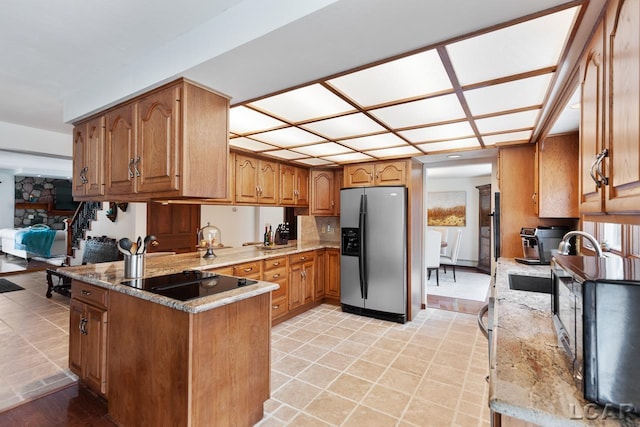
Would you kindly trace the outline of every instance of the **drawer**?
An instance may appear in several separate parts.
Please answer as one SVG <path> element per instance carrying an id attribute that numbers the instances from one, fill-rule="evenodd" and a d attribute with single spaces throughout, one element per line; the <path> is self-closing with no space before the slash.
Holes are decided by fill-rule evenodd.
<path id="1" fill-rule="evenodd" d="M 275 269 L 283 267 L 286 267 L 286 255 L 281 257 L 265 259 L 263 262 L 263 271 L 265 272 L 271 269 Z"/>
<path id="2" fill-rule="evenodd" d="M 287 278 L 287 269 L 286 267 L 282 267 L 280 268 L 271 270 L 263 272 L 263 279 L 264 281 L 273 282 L 277 282 L 282 279 Z"/>
<path id="3" fill-rule="evenodd" d="M 271 318 L 274 319 L 283 315 L 287 312 L 287 306 L 286 297 L 280 297 L 278 298 L 272 298 L 272 307 Z"/>
<path id="4" fill-rule="evenodd" d="M 296 254 L 290 255 L 290 259 L 289 260 L 291 264 L 295 264 L 309 261 L 313 261 L 315 258 L 315 251 L 306 251 L 308 252 L 303 252 Z"/>
<path id="5" fill-rule="evenodd" d="M 251 278 L 260 280 L 261 268 L 261 261 L 252 262 L 244 263 L 233 266 L 233 275 L 235 276 Z"/>
<path id="6" fill-rule="evenodd" d="M 76 280 L 72 280 L 71 292 L 72 298 L 103 308 L 107 308 L 108 300 L 108 291 L 107 289 L 92 285 Z"/>
<path id="7" fill-rule="evenodd" d="M 233 272 L 234 273 L 233 267 L 229 266 L 230 267 L 224 267 L 210 270 L 206 270 L 207 272 L 211 272 L 227 276 L 234 276 Z"/>

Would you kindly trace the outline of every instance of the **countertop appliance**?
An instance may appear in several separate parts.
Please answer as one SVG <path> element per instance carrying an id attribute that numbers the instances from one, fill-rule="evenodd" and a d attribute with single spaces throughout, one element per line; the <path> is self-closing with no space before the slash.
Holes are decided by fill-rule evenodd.
<path id="1" fill-rule="evenodd" d="M 402 323 L 406 322 L 407 306 L 407 189 L 401 186 L 386 186 L 382 187 L 366 187 L 342 189 L 340 201 L 341 205 L 341 303 L 343 311 Z"/>
<path id="2" fill-rule="evenodd" d="M 551 258 L 551 251 L 557 249 L 564 235 L 569 231 L 569 227 L 553 226 L 539 226 L 534 228 L 530 227 L 522 227 L 520 233 L 522 241 L 523 257 L 514 258 L 518 262 L 533 265 L 549 265 Z"/>
<path id="3" fill-rule="evenodd" d="M 551 263 L 551 271 L 553 283 L 553 303 L 554 323 L 560 347 L 566 352 L 576 384 L 583 389 L 586 400 L 602 405 L 613 406 L 621 410 L 640 413 L 640 365 L 637 358 L 640 350 L 640 260 L 617 257 L 589 257 L 562 255 L 555 255 Z"/>
<path id="4" fill-rule="evenodd" d="M 193 270 L 186 270 L 182 272 L 145 278 L 122 281 L 121 284 L 141 289 L 156 294 L 182 301 L 185 301 L 218 293 L 257 283 L 257 281 L 237 277 L 220 275 L 216 273 Z"/>

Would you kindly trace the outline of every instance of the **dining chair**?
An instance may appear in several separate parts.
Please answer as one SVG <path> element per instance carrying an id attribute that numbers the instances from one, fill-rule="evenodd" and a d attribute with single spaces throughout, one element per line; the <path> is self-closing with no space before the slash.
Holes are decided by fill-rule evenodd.
<path id="1" fill-rule="evenodd" d="M 427 273 L 427 280 L 429 280 L 432 271 L 435 271 L 437 287 L 439 284 L 440 253 L 441 241 L 442 236 L 440 232 L 431 230 L 426 230 L 426 242 L 425 253 Z"/>
<path id="2" fill-rule="evenodd" d="M 434 231 L 437 231 L 441 233 L 441 242 L 445 244 L 441 246 L 440 251 L 440 255 L 447 255 L 448 243 L 448 228 L 442 227 L 431 227 L 430 229 Z"/>
<path id="3" fill-rule="evenodd" d="M 440 262 L 443 266 L 446 275 L 446 266 L 448 265 L 452 266 L 454 281 L 455 283 L 456 279 L 455 270 L 455 266 L 457 263 L 460 248 L 460 244 L 462 235 L 462 230 L 459 228 L 456 232 L 455 238 L 452 245 L 450 255 L 448 256 L 440 256 Z"/>

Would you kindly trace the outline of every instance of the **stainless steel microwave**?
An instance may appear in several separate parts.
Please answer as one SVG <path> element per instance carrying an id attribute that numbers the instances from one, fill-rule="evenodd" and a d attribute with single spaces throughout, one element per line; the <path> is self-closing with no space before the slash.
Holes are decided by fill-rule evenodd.
<path id="1" fill-rule="evenodd" d="M 607 258 L 555 255 L 551 263 L 551 272 L 553 284 L 553 304 L 554 321 L 559 345 L 567 355 L 576 384 L 583 389 L 585 399 L 598 404 L 617 407 L 625 411 L 640 413 L 640 261 L 615 257 Z"/>

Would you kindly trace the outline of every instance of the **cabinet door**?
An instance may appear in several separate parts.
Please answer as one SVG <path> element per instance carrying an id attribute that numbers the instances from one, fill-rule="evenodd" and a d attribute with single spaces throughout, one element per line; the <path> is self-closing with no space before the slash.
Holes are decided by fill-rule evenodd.
<path id="1" fill-rule="evenodd" d="M 592 40 L 587 50 L 587 55 L 581 66 L 582 81 L 581 86 L 580 155 L 580 205 L 579 209 L 581 213 L 599 213 L 603 211 L 603 201 L 602 194 L 591 176 L 592 165 L 596 158 L 603 148 L 604 69 L 604 38 L 603 23 L 597 27 Z"/>
<path id="2" fill-rule="evenodd" d="M 326 251 L 327 256 L 325 286 L 325 295 L 333 298 L 339 300 L 340 296 L 340 251 L 337 249 L 330 249 Z"/>
<path id="3" fill-rule="evenodd" d="M 303 263 L 302 268 L 302 282 L 303 300 L 303 304 L 307 304 L 313 302 L 315 293 L 315 264 L 313 260 Z"/>
<path id="4" fill-rule="evenodd" d="M 258 159 L 241 155 L 236 155 L 235 166 L 235 201 L 238 203 L 257 203 L 257 190 L 258 184 L 257 180 L 258 168 Z"/>
<path id="5" fill-rule="evenodd" d="M 280 172 L 279 187 L 279 204 L 293 206 L 296 202 L 296 188 L 297 180 L 296 171 L 294 167 L 287 165 L 280 164 L 279 168 Z"/>
<path id="6" fill-rule="evenodd" d="M 314 300 L 318 300 L 324 297 L 325 292 L 326 270 L 326 261 L 327 259 L 326 250 L 316 250 L 315 266 L 314 264 L 315 272 L 315 280 L 314 285 L 315 289 L 314 296 Z"/>
<path id="7" fill-rule="evenodd" d="M 345 181 L 344 186 L 348 188 L 351 187 L 368 186 L 373 185 L 374 179 L 374 165 L 370 163 L 366 164 L 362 164 L 346 165 L 344 168 L 344 179 Z"/>
<path id="8" fill-rule="evenodd" d="M 135 106 L 132 104 L 127 104 L 106 114 L 105 118 L 106 126 L 106 147 L 105 151 L 106 155 L 106 186 L 105 193 L 108 195 L 126 195 L 135 192 L 135 179 L 139 172 L 135 170 L 135 162 L 136 158 L 135 145 L 135 127 L 134 122 L 135 114 Z"/>
<path id="9" fill-rule="evenodd" d="M 540 218 L 578 218 L 578 175 L 574 172 L 578 169 L 579 147 L 579 138 L 578 133 L 571 133 L 544 138 L 546 139 L 538 144 L 538 187 L 537 202 L 538 214 Z"/>
<path id="10" fill-rule="evenodd" d="M 278 164 L 272 161 L 260 160 L 258 167 L 258 202 L 261 204 L 276 204 L 278 199 L 278 181 L 279 175 Z"/>
<path id="11" fill-rule="evenodd" d="M 87 122 L 87 137 L 84 158 L 86 170 L 85 175 L 86 180 L 85 189 L 85 195 L 90 196 L 95 196 L 104 195 L 104 136 L 105 130 L 104 117 L 97 117 Z"/>
<path id="12" fill-rule="evenodd" d="M 84 330 L 84 312 L 85 304 L 71 298 L 69 307 L 70 311 L 69 338 L 69 367 L 71 371 L 79 377 L 82 377 L 82 336 L 83 338 L 82 330 Z"/>
<path id="13" fill-rule="evenodd" d="M 137 186 L 137 192 L 157 192 L 177 190 L 179 186 L 178 178 L 180 174 L 179 165 L 179 158 L 180 146 L 179 142 L 180 116 L 180 87 L 173 86 L 139 100 L 137 107 L 138 119 L 138 133 L 136 155 L 134 166 L 138 181 Z"/>
<path id="14" fill-rule="evenodd" d="M 333 171 L 311 170 L 311 188 L 310 215 L 325 215 L 329 216 L 334 215 L 335 209 L 335 180 Z"/>
<path id="15" fill-rule="evenodd" d="M 334 183 L 335 186 L 334 191 L 334 201 L 335 199 L 334 213 L 335 217 L 340 215 L 340 191 L 343 186 L 343 181 L 344 177 L 343 170 L 338 170 L 334 172 L 334 178 L 335 176 Z"/>
<path id="16" fill-rule="evenodd" d="M 407 185 L 407 161 L 397 161 L 393 162 L 375 164 L 374 173 L 375 173 L 374 180 L 375 185 Z"/>
<path id="17" fill-rule="evenodd" d="M 85 156 L 87 150 L 86 148 L 88 143 L 87 138 L 87 125 L 85 122 L 74 127 L 73 134 L 73 176 L 72 180 L 73 184 L 72 191 L 74 197 L 81 197 L 85 195 L 86 187 L 86 164 L 87 162 Z"/>
<path id="18" fill-rule="evenodd" d="M 608 169 L 605 173 L 609 179 L 605 194 L 605 209 L 607 213 L 621 213 L 640 212 L 640 69 L 640 1 L 620 0 L 617 6 L 612 2 L 615 13 L 606 21 L 612 26 L 607 28 L 610 51 L 608 52 L 609 64 L 608 82 L 610 82 L 609 93 L 608 129 L 605 128 L 605 135 L 610 138 L 606 142 L 609 152 L 607 163 Z"/>
<path id="19" fill-rule="evenodd" d="M 309 206 L 309 170 L 302 168 L 296 168 L 295 175 L 296 173 L 296 198 L 295 202 L 296 206 Z"/>
<path id="20" fill-rule="evenodd" d="M 107 337 L 107 312 L 103 309 L 97 308 L 87 304 L 85 310 L 87 320 L 85 325 L 86 335 L 84 335 L 83 358 L 83 377 L 86 384 L 94 390 L 102 394 L 106 394 L 106 372 L 107 366 L 106 359 Z"/>
<path id="21" fill-rule="evenodd" d="M 304 296 L 303 295 L 303 263 L 296 264 L 292 264 L 290 268 L 289 280 L 288 293 L 288 304 L 289 310 L 293 309 L 302 305 Z"/>

